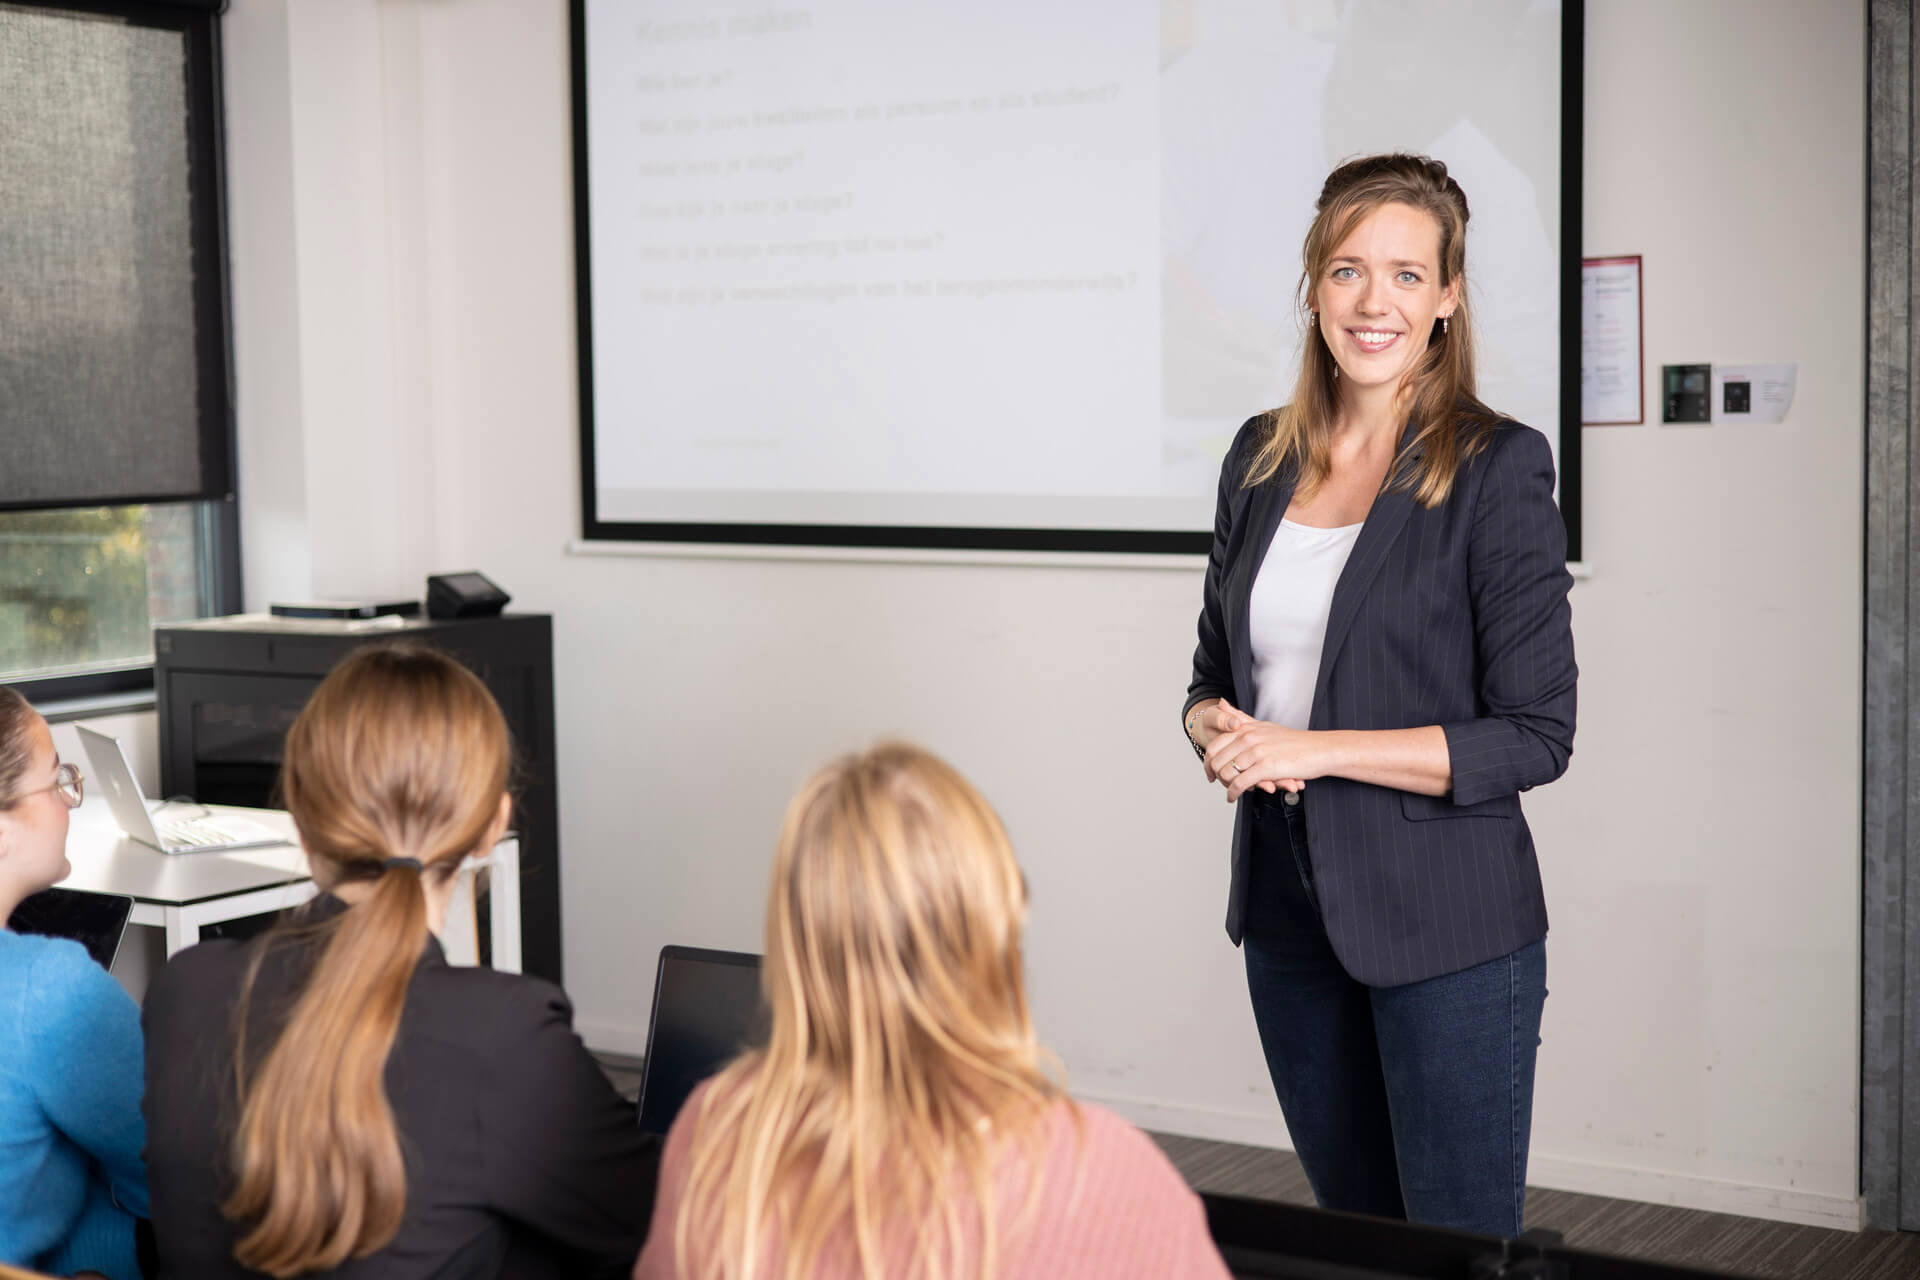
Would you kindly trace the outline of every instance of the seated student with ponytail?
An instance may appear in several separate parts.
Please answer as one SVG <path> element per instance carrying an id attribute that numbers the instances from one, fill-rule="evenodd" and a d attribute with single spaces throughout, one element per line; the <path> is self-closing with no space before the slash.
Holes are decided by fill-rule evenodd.
<path id="1" fill-rule="evenodd" d="M 141 1045 L 137 1006 L 115 980 L 75 941 L 23 935 L 0 927 L 0 1261 L 64 1275 L 83 1274 L 137 1280 L 136 1218 L 147 1213 L 147 1185 L 141 1158 Z M 16 690 L 0 685 L 0 925 L 23 900 L 71 873 L 65 852 L 69 812 L 82 802 L 82 778 L 76 765 L 59 761 L 47 723 Z"/>
<path id="2" fill-rule="evenodd" d="M 435 650 L 399 645 L 360 649 L 324 680 L 288 734 L 281 785 L 322 896 L 253 943 L 206 942 L 175 957 L 153 981 L 146 1003 L 148 1157 L 161 1276 L 185 1280 L 322 1274 L 361 1280 L 619 1275 L 632 1262 L 640 1243 L 652 1161 L 635 1120 L 575 1035 L 565 995 L 540 979 L 448 965 L 436 939 L 460 861 L 491 848 L 508 822 L 509 736 L 498 708 L 477 677 Z"/>
<path id="3" fill-rule="evenodd" d="M 1151 1141 L 1108 1110 L 1074 1103 L 1047 1070 L 1029 1017 L 1021 961 L 1026 885 L 1000 821 L 978 792 L 945 762 L 909 745 L 885 744 L 820 771 L 791 802 L 774 856 L 761 980 L 772 1012 L 769 1040 L 696 1089 L 677 1115 L 666 1144 L 652 1226 L 632 1280 L 900 1280 L 913 1276 L 955 1280 L 1227 1280 L 1198 1199 Z"/>

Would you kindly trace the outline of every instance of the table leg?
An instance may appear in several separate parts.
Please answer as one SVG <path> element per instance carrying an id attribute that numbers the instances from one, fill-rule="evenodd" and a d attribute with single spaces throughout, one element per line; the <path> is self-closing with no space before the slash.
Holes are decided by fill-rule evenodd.
<path id="1" fill-rule="evenodd" d="M 476 918 L 476 883 L 484 863 L 469 860 L 456 872 L 452 893 L 438 935 L 448 963 L 468 968 L 479 963 Z"/>
<path id="2" fill-rule="evenodd" d="M 165 918 L 166 954 L 170 958 L 187 947 L 194 945 L 199 939 L 199 926 L 188 922 L 185 909 L 181 906 L 168 906 L 163 909 Z"/>
<path id="3" fill-rule="evenodd" d="M 496 971 L 522 973 L 519 846 L 517 839 L 507 839 L 497 844 L 491 853 L 491 872 L 489 876 L 491 965 Z"/>

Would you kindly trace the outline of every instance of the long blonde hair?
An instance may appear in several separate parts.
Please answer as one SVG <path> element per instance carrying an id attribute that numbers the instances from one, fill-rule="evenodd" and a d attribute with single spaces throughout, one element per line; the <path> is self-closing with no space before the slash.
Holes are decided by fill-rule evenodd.
<path id="1" fill-rule="evenodd" d="M 384 1247 L 398 1232 L 406 1208 L 406 1169 L 383 1079 L 412 975 L 429 935 L 424 878 L 449 876 L 487 834 L 509 780 L 510 746 L 504 719 L 484 684 L 452 659 L 424 646 L 396 645 L 363 649 L 350 656 L 322 682 L 288 733 L 281 782 L 283 795 L 312 861 L 329 863 L 338 880 L 371 880 L 368 896 L 328 920 L 273 932 L 257 944 L 238 1005 L 234 1065 L 241 1093 L 240 1119 L 230 1147 L 235 1184 L 221 1211 L 244 1229 L 233 1254 L 245 1266 L 282 1278 L 331 1268 Z M 249 1080 L 244 1018 L 266 948 L 292 937 L 316 941 L 321 955 L 280 1032 Z M 384 865 L 389 858 L 416 858 L 421 868 Z"/>
<path id="2" fill-rule="evenodd" d="M 813 777 L 790 803 L 779 839 L 768 894 L 763 985 L 772 1016 L 769 1043 L 729 1065 L 703 1097 L 695 1122 L 689 1178 L 674 1230 L 674 1247 L 684 1275 L 733 1279 L 810 1276 L 831 1250 L 852 1248 L 833 1260 L 876 1280 L 905 1253 L 915 1274 L 991 1276 L 1003 1241 L 995 1173 L 1009 1141 L 1021 1142 L 1028 1156 L 1022 1225 L 1040 1193 L 1039 1119 L 1065 1091 L 1044 1063 L 1027 1008 L 1021 950 L 1026 885 L 1000 820 L 976 790 L 945 762 L 913 746 L 889 742 L 832 764 Z M 770 1256 L 770 1228 L 780 1233 L 780 1257 Z"/>
<path id="3" fill-rule="evenodd" d="M 1436 320 L 1425 351 L 1406 374 L 1410 418 L 1419 430 L 1388 471 L 1388 484 L 1409 487 L 1423 506 L 1433 507 L 1448 497 L 1460 465 L 1483 449 L 1500 417 L 1477 399 L 1472 315 L 1466 283 L 1465 255 L 1469 210 L 1464 192 L 1443 163 L 1426 157 L 1396 153 L 1364 157 L 1341 164 L 1325 180 L 1303 248 L 1299 296 L 1304 312 L 1314 312 L 1314 286 L 1325 277 L 1332 256 L 1363 219 L 1385 204 L 1402 204 L 1430 215 L 1439 228 L 1439 286 L 1444 289 L 1458 281 L 1456 306 L 1444 325 Z M 1248 462 L 1246 487 L 1263 483 L 1284 468 L 1293 472 L 1297 495 L 1310 496 L 1330 473 L 1332 434 L 1339 406 L 1337 363 L 1315 323 L 1304 340 L 1294 395 L 1287 405 L 1266 415 L 1265 432 Z"/>

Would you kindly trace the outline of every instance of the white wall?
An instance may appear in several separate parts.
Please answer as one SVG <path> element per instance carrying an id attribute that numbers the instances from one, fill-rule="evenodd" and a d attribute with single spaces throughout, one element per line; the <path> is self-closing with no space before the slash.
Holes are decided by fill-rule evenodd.
<path id="1" fill-rule="evenodd" d="M 458 475 L 430 465 L 450 418 L 433 413 L 429 398 L 440 381 L 425 311 L 430 269 L 445 258 L 426 240 L 430 225 L 419 204 L 427 168 L 421 155 L 415 12 L 439 9 L 407 0 L 395 3 L 256 0 L 232 6 L 223 20 L 227 79 L 229 201 L 244 581 L 247 608 L 263 611 L 273 600 L 418 596 L 426 573 L 462 567 L 444 559 L 444 496 Z"/>
<path id="2" fill-rule="evenodd" d="M 50 726 L 55 749 L 61 760 L 78 762 L 84 773 L 91 774 L 92 770 L 75 728 L 77 723 L 118 739 L 137 782 L 149 798 L 159 796 L 159 752 L 157 722 L 152 711 L 88 716 L 73 722 L 59 722 Z"/>
<path id="3" fill-rule="evenodd" d="M 1781 1216 L 1839 1210 L 1857 1191 L 1864 402 L 1865 6 L 1688 2 L 1589 5 L 1587 59 L 1586 251 L 1644 254 L 1648 415 L 1657 421 L 1659 364 L 1799 361 L 1798 395 L 1786 426 L 1591 428 L 1585 432 L 1586 549 L 1596 574 L 1576 595 L 1583 706 L 1573 775 L 1530 802 L 1556 919 L 1536 1144 L 1541 1179 L 1582 1180 L 1576 1162 L 1650 1171 L 1646 1183 L 1690 1202 L 1719 1195 L 1693 1178 L 1774 1189 Z"/>
<path id="4" fill-rule="evenodd" d="M 412 587 L 432 567 L 480 566 L 556 623 L 567 980 L 591 1043 L 636 1051 L 643 1043 L 654 952 L 667 941 L 757 950 L 766 860 L 784 797 L 823 758 L 889 732 L 930 744 L 975 778 L 1007 817 L 1034 887 L 1029 969 L 1038 1020 L 1079 1090 L 1155 1127 L 1251 1142 L 1284 1142 L 1232 950 L 1221 931 L 1229 812 L 1200 779 L 1175 723 L 1191 647 L 1199 571 L 577 556 L 577 438 L 565 5 L 555 0 L 238 0 L 226 21 L 235 294 L 249 600 Z M 1554 918 L 1532 1168 L 1535 1183 L 1829 1224 L 1857 1224 L 1858 842 L 1862 417 L 1863 10 L 1790 3 L 1616 1 L 1588 13 L 1588 251 L 1646 254 L 1648 362 L 1798 359 L 1800 392 L 1789 425 L 1770 428 L 1588 429 L 1585 551 L 1596 575 L 1574 591 L 1584 697 L 1572 773 L 1529 799 Z"/>

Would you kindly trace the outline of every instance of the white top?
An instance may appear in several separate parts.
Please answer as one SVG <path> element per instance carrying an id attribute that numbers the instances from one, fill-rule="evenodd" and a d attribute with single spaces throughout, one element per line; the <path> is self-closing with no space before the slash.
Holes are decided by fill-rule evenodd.
<path id="1" fill-rule="evenodd" d="M 1322 529 L 1282 519 L 1257 573 L 1250 594 L 1250 628 L 1256 719 L 1296 729 L 1307 730 L 1334 588 L 1363 525 L 1358 524 Z"/>

